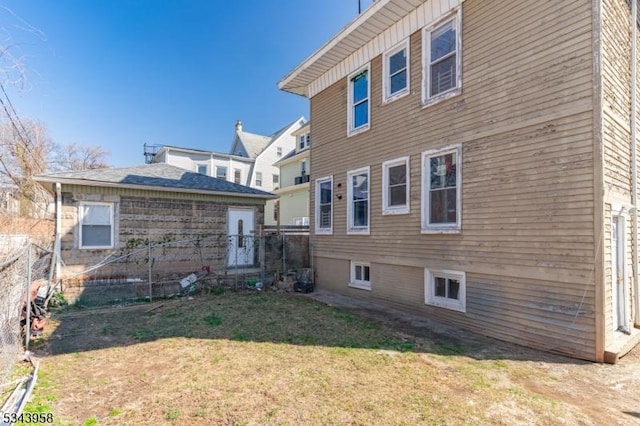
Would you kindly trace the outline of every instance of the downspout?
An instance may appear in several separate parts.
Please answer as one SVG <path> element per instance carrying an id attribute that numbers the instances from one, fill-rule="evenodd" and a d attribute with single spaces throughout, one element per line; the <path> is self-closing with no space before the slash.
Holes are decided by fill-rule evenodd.
<path id="1" fill-rule="evenodd" d="M 633 243 L 633 258 L 636 307 L 635 309 L 634 322 L 636 326 L 640 326 L 640 284 L 639 259 L 638 250 L 639 246 L 638 241 L 639 232 L 638 225 L 638 181 L 637 158 L 637 57 L 637 39 L 638 33 L 637 29 L 638 5 L 638 0 L 632 0 L 631 15 L 631 102 L 631 145 L 632 167 L 632 197 L 633 213 L 632 217 L 634 234 Z"/>
<path id="2" fill-rule="evenodd" d="M 56 203 L 56 210 L 55 230 L 54 251 L 53 255 L 55 259 L 55 277 L 56 283 L 61 277 L 61 226 L 62 210 L 61 189 L 61 185 L 58 181 L 55 185 Z"/>

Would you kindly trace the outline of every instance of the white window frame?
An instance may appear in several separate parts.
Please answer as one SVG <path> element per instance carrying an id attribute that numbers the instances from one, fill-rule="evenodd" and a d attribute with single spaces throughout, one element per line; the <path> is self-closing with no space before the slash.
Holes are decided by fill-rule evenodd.
<path id="1" fill-rule="evenodd" d="M 304 159 L 300 161 L 300 170 L 301 176 L 303 176 L 309 174 L 307 169 L 308 165 L 308 163 L 306 159 Z"/>
<path id="2" fill-rule="evenodd" d="M 282 147 L 276 147 L 276 154 L 278 157 L 282 156 L 283 152 L 283 151 Z"/>
<path id="3" fill-rule="evenodd" d="M 207 175 L 209 175 L 209 165 L 207 164 L 200 164 L 196 163 L 195 165 L 195 169 L 196 173 Z M 205 171 L 203 174 L 200 170 L 201 167 L 204 167 Z"/>
<path id="4" fill-rule="evenodd" d="M 370 64 L 368 63 L 349 75 L 347 79 L 348 93 L 348 106 L 347 110 L 348 114 L 347 127 L 347 136 L 355 135 L 367 130 L 370 128 L 371 118 L 371 75 Z M 366 124 L 360 125 L 358 128 L 354 127 L 354 119 L 355 121 L 354 110 L 355 107 L 353 97 L 352 78 L 366 72 L 367 76 L 367 95 L 366 99 L 361 101 L 360 103 L 367 101 L 367 112 L 368 120 Z"/>
<path id="5" fill-rule="evenodd" d="M 256 172 L 255 177 L 255 185 L 258 187 L 262 187 L 263 183 L 263 177 L 262 172 Z"/>
<path id="6" fill-rule="evenodd" d="M 462 215 L 462 144 L 456 144 L 447 146 L 442 148 L 429 150 L 422 153 L 422 177 L 421 182 L 422 186 L 421 197 L 421 231 L 423 234 L 446 233 L 461 233 Z M 430 164 L 430 158 L 448 154 L 451 153 L 456 153 L 456 223 L 430 224 L 430 179 L 431 175 Z"/>
<path id="7" fill-rule="evenodd" d="M 278 174 L 272 174 L 272 181 L 274 186 L 278 186 L 280 183 L 280 175 Z"/>
<path id="8" fill-rule="evenodd" d="M 357 261 L 350 261 L 350 280 L 348 286 L 354 288 L 371 291 L 371 267 L 370 263 Z M 361 267 L 364 273 L 364 268 L 369 268 L 369 281 L 362 279 L 356 279 L 356 267 Z"/>
<path id="9" fill-rule="evenodd" d="M 234 169 L 234 183 L 238 184 L 242 184 L 242 174 L 241 169 Z"/>
<path id="10" fill-rule="evenodd" d="M 382 82 L 383 92 L 383 103 L 388 103 L 405 96 L 410 93 L 410 46 L 409 39 L 406 39 L 388 51 L 383 56 L 383 72 L 382 76 L 383 80 Z M 406 71 L 406 87 L 398 92 L 392 94 L 390 93 L 391 87 L 391 75 L 389 75 L 390 70 L 389 65 L 389 58 L 402 50 L 406 50 L 406 67 L 404 68 Z"/>
<path id="11" fill-rule="evenodd" d="M 334 195 L 333 180 L 333 176 L 327 176 L 315 180 L 315 225 L 314 230 L 315 234 L 333 235 L 333 211 L 334 203 L 333 199 Z M 329 182 L 331 186 L 330 221 L 330 226 L 322 228 L 320 226 L 320 189 L 321 183 Z"/>
<path id="12" fill-rule="evenodd" d="M 461 271 L 443 270 L 431 269 L 425 268 L 425 304 L 438 307 L 462 312 L 466 312 L 466 273 Z M 435 296 L 435 277 L 439 278 L 452 279 L 457 280 L 460 284 L 458 295 L 458 299 L 453 299 L 445 297 Z"/>
<path id="13" fill-rule="evenodd" d="M 227 180 L 228 176 L 228 167 L 224 166 L 216 166 L 216 178 L 220 179 Z M 224 170 L 224 177 L 219 177 L 219 172 L 220 170 Z"/>
<path id="14" fill-rule="evenodd" d="M 115 214 L 114 203 L 102 202 L 95 202 L 83 201 L 78 204 L 78 217 L 79 239 L 78 243 L 80 249 L 111 249 L 115 247 Z M 83 233 L 83 217 L 84 207 L 85 205 L 94 206 L 104 206 L 109 207 L 110 226 L 111 230 L 110 235 L 111 244 L 104 246 L 84 246 L 82 242 L 83 238 L 82 231 Z"/>
<path id="15" fill-rule="evenodd" d="M 370 167 L 368 166 L 359 169 L 353 170 L 347 172 L 347 235 L 370 235 L 371 207 L 371 178 Z M 368 188 L 367 207 L 367 227 L 360 226 L 356 227 L 353 223 L 353 195 L 352 176 L 359 175 L 367 173 Z"/>
<path id="16" fill-rule="evenodd" d="M 462 9 L 458 7 L 455 11 L 430 25 L 423 30 L 422 39 L 423 48 L 422 57 L 422 100 L 423 106 L 428 106 L 448 98 L 461 94 L 462 90 L 462 36 L 461 32 L 462 26 Z M 456 32 L 456 48 L 455 52 L 456 58 L 456 85 L 452 88 L 444 92 L 435 95 L 431 95 L 431 33 L 450 22 L 452 22 Z"/>
<path id="17" fill-rule="evenodd" d="M 410 157 L 408 156 L 407 156 L 383 162 L 382 165 L 382 211 L 383 215 L 389 215 L 406 214 L 410 213 Z M 390 206 L 389 181 L 389 168 L 404 164 L 406 168 L 406 201 L 405 205 L 399 206 Z"/>

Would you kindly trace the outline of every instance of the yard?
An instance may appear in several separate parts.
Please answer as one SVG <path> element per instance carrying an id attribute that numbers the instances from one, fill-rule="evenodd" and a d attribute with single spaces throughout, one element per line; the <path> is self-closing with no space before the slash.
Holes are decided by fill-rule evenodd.
<path id="1" fill-rule="evenodd" d="M 34 343 L 36 355 L 40 357 L 40 377 L 27 411 L 54 412 L 56 424 L 106 425 L 181 424 L 487 424 L 521 425 L 548 424 L 587 425 L 640 423 L 640 357 L 637 350 L 613 366 L 585 363 L 459 332 L 454 333 L 423 327 L 419 319 L 357 303 L 340 309 L 301 295 L 253 292 L 210 295 L 134 306 L 67 310 L 55 315 L 46 338 Z"/>

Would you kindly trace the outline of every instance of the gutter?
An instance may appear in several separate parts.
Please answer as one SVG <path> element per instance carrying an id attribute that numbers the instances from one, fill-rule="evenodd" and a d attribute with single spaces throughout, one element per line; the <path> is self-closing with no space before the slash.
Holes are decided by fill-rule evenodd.
<path id="1" fill-rule="evenodd" d="M 55 228 L 55 232 L 54 251 L 53 256 L 55 260 L 55 270 L 54 274 L 56 282 L 57 282 L 61 275 L 61 259 L 60 255 L 61 247 L 61 221 L 62 213 L 61 190 L 61 185 L 58 181 L 55 184 L 56 209 Z"/>
<path id="2" fill-rule="evenodd" d="M 82 186 L 89 186 L 128 189 L 167 192 L 171 192 L 217 196 L 245 198 L 253 198 L 269 200 L 279 198 L 275 195 L 262 190 L 260 194 L 250 193 L 230 192 L 172 187 L 166 187 L 131 184 L 125 184 L 117 182 L 108 182 L 79 179 L 72 179 L 56 177 L 51 178 L 42 176 L 34 179 L 38 182 L 57 184 L 56 183 L 72 184 Z"/>

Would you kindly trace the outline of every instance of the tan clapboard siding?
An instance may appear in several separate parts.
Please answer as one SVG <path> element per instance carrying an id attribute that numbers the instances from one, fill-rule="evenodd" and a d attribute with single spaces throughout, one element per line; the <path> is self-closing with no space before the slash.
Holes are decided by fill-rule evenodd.
<path id="1" fill-rule="evenodd" d="M 424 305 L 424 269 L 381 263 L 371 263 L 371 291 L 347 289 L 343 279 L 336 271 L 348 269 L 348 262 L 334 259 L 318 258 L 318 269 L 323 278 L 332 278 L 320 281 L 333 290 L 346 291 L 356 296 L 385 300 L 417 312 L 512 342 L 538 347 L 552 348 L 554 351 L 588 359 L 592 354 L 593 310 L 593 294 L 590 284 L 557 287 L 550 284 L 532 280 L 516 280 L 490 275 L 467 274 L 467 303 L 480 308 L 465 314 Z M 485 327 L 488 322 L 498 324 L 489 330 Z"/>
<path id="2" fill-rule="evenodd" d="M 630 49 L 630 28 L 629 21 L 630 10 L 628 2 L 617 0 L 603 0 L 602 53 L 602 70 L 603 88 L 602 99 L 603 114 L 605 187 L 610 191 L 623 195 L 630 201 L 631 172 L 630 137 Z"/>
<path id="3" fill-rule="evenodd" d="M 371 60 L 371 129 L 347 138 L 347 79 L 340 80 L 310 100 L 314 132 L 312 179 L 334 175 L 333 236 L 313 235 L 321 286 L 346 292 L 349 259 L 365 260 L 371 262 L 372 290 L 355 294 L 392 301 L 492 336 L 589 359 L 594 359 L 595 317 L 594 260 L 596 256 L 594 229 L 594 192 L 592 14 L 590 2 L 508 2 L 468 0 L 463 3 L 463 94 L 427 107 L 421 105 L 422 65 L 422 30 L 410 36 L 410 94 L 393 102 L 382 104 L 382 57 Z M 462 233 L 439 235 L 421 234 L 421 152 L 458 143 L 462 144 Z M 457 270 L 467 272 L 467 313 L 461 313 L 424 305 L 424 267 Z M 382 161 L 410 155 L 410 215 L 382 215 Z M 346 235 L 347 171 L 370 165 L 370 236 Z"/>
<path id="4" fill-rule="evenodd" d="M 603 0 L 602 39 L 602 74 L 603 88 L 602 93 L 604 160 L 605 210 L 603 240 L 605 270 L 604 308 L 605 346 L 615 343 L 616 335 L 612 332 L 614 328 L 614 299 L 612 277 L 612 249 L 611 222 L 618 211 L 613 211 L 613 207 L 619 208 L 632 203 L 631 194 L 631 161 L 631 58 L 630 47 L 631 39 L 630 16 L 630 3 L 622 0 Z M 626 239 L 626 268 L 628 279 L 629 298 L 625 301 L 627 312 L 633 312 L 633 301 L 636 297 L 633 270 L 633 224 L 630 216 L 627 212 L 625 221 Z M 638 312 L 633 315 L 637 320 Z"/>

